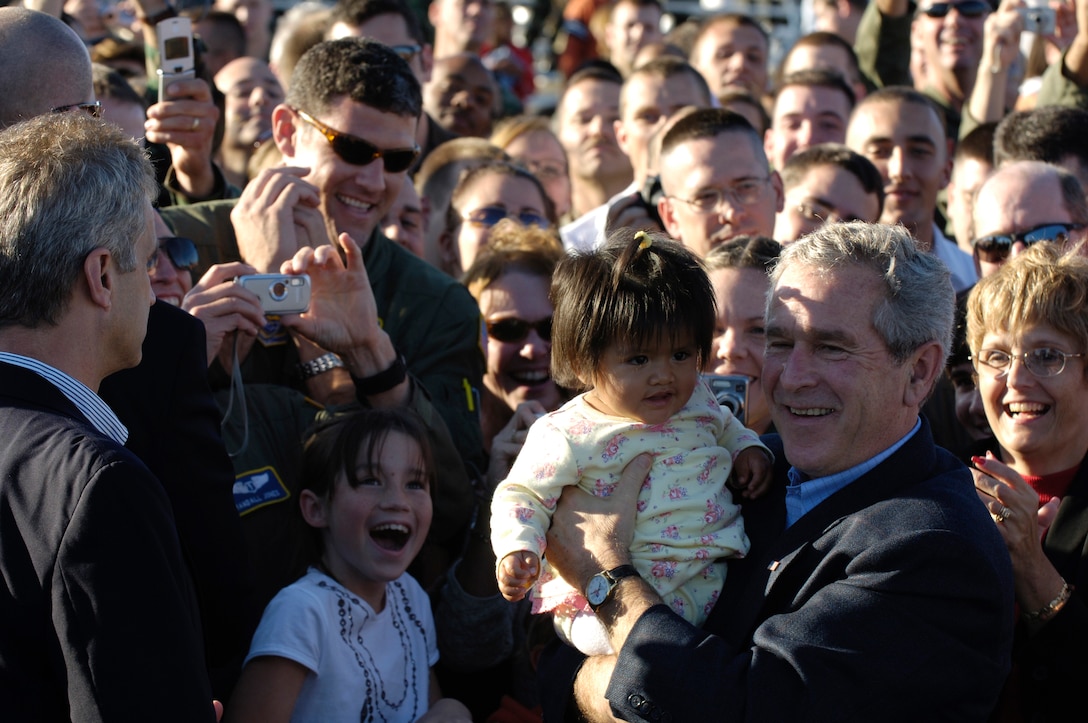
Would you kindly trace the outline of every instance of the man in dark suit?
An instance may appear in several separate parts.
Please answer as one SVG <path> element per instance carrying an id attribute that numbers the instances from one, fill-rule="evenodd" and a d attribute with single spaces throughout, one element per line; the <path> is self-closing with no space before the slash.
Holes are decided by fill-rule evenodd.
<path id="1" fill-rule="evenodd" d="M 146 269 L 157 253 L 151 202 L 157 192 L 153 171 L 140 149 L 119 130 L 79 113 L 49 113 L 0 132 L 0 281 L 5 289 L 0 305 L 0 540 L 0 699 L 11 720 L 214 720 L 211 689 L 206 672 L 196 600 L 181 551 L 168 498 L 146 466 L 122 446 L 128 431 L 95 393 L 104 376 L 139 363 L 153 295 Z"/>
<path id="2" fill-rule="evenodd" d="M 233 471 L 219 432 L 219 416 L 208 384 L 203 323 L 159 301 L 151 309 L 140 364 L 104 379 L 99 394 L 130 431 L 126 446 L 144 462 L 166 490 L 173 509 L 184 558 L 193 579 L 200 608 L 208 665 L 217 697 L 227 699 L 260 614 L 253 596 L 254 583 L 232 494 Z M 54 16 L 21 8 L 0 7 L 0 66 L 6 69 L 0 80 L 0 128 L 46 113 L 96 111 L 91 63 L 86 46 L 72 30 Z"/>
<path id="3" fill-rule="evenodd" d="M 579 584 L 609 630 L 616 657 L 590 658 L 579 668 L 565 649 L 544 664 L 546 719 L 559 720 L 579 706 L 589 720 L 706 721 L 828 721 L 987 720 L 1009 668 L 1014 615 L 1011 566 L 984 508 L 976 500 L 967 468 L 935 445 L 919 410 L 943 367 L 952 329 L 953 294 L 947 269 L 934 256 L 919 251 L 903 228 L 856 223 L 831 225 L 787 248 L 774 272 L 767 310 L 764 385 L 778 437 L 770 437 L 781 485 L 745 507 L 745 525 L 752 542 L 749 557 L 731 563 L 723 593 L 702 630 L 692 627 L 664 606 L 647 583 L 616 568 L 628 563 L 635 495 L 649 464 L 631 465 L 613 499 L 566 492 L 549 534 L 548 556 L 567 579 Z"/>

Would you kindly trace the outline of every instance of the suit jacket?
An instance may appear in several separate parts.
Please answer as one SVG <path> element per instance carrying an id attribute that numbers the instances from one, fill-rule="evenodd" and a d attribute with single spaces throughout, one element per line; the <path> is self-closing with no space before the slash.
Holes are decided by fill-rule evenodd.
<path id="1" fill-rule="evenodd" d="M 160 301 L 152 305 L 140 365 L 115 373 L 102 382 L 99 393 L 130 431 L 126 447 L 138 456 L 158 479 L 170 500 L 184 557 L 194 583 L 204 631 L 205 648 L 216 697 L 226 700 L 236 679 L 261 613 L 255 598 L 255 582 L 232 493 L 234 472 L 219 431 L 219 414 L 208 381 L 204 324 L 189 314 Z"/>
<path id="2" fill-rule="evenodd" d="M 764 438 L 776 455 L 777 487 L 745 508 L 745 525 L 752 544 L 748 558 L 731 562 L 723 594 L 702 630 L 691 626 L 662 605 L 650 609 L 636 623 L 621 651 L 605 696 L 623 720 L 683 721 L 849 721 L 986 720 L 1009 669 L 1013 626 L 1012 568 L 1002 539 L 976 496 L 970 474 L 960 462 L 933 444 L 927 422 L 890 458 L 813 509 L 786 530 L 785 525 L 785 459 L 778 437 Z"/>
<path id="3" fill-rule="evenodd" d="M 0 580 L 0 697 L 5 721 L 214 720 L 211 689 L 204 667 L 199 618 L 189 577 L 181 556 L 170 505 L 158 481 L 133 454 L 98 432 L 52 384 L 28 370 L 0 363 Z"/>

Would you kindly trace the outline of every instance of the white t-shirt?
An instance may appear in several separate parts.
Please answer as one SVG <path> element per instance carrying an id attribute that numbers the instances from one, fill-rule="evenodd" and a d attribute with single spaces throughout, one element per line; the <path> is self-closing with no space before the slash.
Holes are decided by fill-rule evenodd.
<path id="1" fill-rule="evenodd" d="M 406 573 L 386 586 L 386 606 L 380 613 L 324 573 L 312 568 L 302 578 L 279 592 L 267 607 L 252 641 L 246 662 L 260 656 L 276 656 L 295 661 L 311 671 L 303 685 L 292 715 L 291 721 L 412 723 L 428 710 L 430 669 L 439 659 L 429 600 L 419 584 Z"/>

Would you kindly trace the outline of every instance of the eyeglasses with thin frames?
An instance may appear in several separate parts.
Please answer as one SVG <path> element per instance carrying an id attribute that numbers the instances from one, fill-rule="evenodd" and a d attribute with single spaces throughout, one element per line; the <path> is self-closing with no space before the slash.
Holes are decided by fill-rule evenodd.
<path id="1" fill-rule="evenodd" d="M 86 112 L 94 118 L 98 119 L 102 117 L 102 106 L 101 102 L 96 100 L 87 102 L 77 103 L 59 106 L 50 108 L 50 112 L 55 113 L 63 113 L 76 110 Z"/>
<path id="2" fill-rule="evenodd" d="M 492 227 L 505 218 L 509 218 L 518 222 L 524 226 L 533 226 L 544 229 L 551 228 L 551 222 L 543 216 L 532 210 L 524 210 L 515 213 L 500 206 L 485 206 L 462 215 L 462 220 L 478 227 Z"/>
<path id="3" fill-rule="evenodd" d="M 770 177 L 743 179 L 726 188 L 708 188 L 701 191 L 692 199 L 686 199 L 674 196 L 669 197 L 689 205 L 699 213 L 708 214 L 715 212 L 721 208 L 722 202 L 727 200 L 732 207 L 740 207 L 753 205 L 761 200 L 763 192 Z"/>
<path id="4" fill-rule="evenodd" d="M 1042 347 L 1017 353 L 996 349 L 983 349 L 971 357 L 977 374 L 985 370 L 997 379 L 1010 373 L 1013 360 L 1019 360 L 1032 375 L 1038 378 L 1055 377 L 1064 371 L 1068 359 L 1085 357 L 1083 353 L 1074 354 L 1047 347 Z"/>
<path id="5" fill-rule="evenodd" d="M 294 107 L 293 111 L 305 122 L 320 132 L 330 144 L 334 152 L 343 160 L 353 165 L 365 166 L 381 158 L 386 172 L 397 173 L 408 170 L 421 152 L 418 147 L 391 149 L 382 149 L 363 139 L 331 128 L 321 123 L 304 111 Z"/>

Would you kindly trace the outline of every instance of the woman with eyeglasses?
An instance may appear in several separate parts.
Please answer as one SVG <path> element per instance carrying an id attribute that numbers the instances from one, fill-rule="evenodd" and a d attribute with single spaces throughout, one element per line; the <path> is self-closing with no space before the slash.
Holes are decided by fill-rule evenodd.
<path id="1" fill-rule="evenodd" d="M 455 277 L 460 277 L 464 270 L 470 267 L 481 248 L 487 245 L 492 229 L 499 221 L 507 218 L 523 226 L 547 229 L 555 225 L 554 207 L 540 181 L 529 170 L 508 161 L 494 160 L 466 170 L 461 176 L 452 194 L 446 220 L 446 228 L 439 240 L 443 269 Z"/>
<path id="2" fill-rule="evenodd" d="M 976 490 L 1005 540 L 1012 560 L 1018 611 L 1013 667 L 996 719 L 1001 721 L 1064 720 L 1082 705 L 1082 687 L 1088 676 L 1088 606 L 1083 595 L 1088 588 L 1088 311 L 1088 257 L 1062 253 L 1055 245 L 1043 242 L 1033 246 L 978 283 L 967 302 L 968 341 L 987 419 L 1000 447 L 984 457 L 973 457 Z"/>
<path id="3" fill-rule="evenodd" d="M 477 486 L 478 504 L 473 529 L 465 552 L 449 572 L 435 614 L 442 654 L 437 670 L 444 691 L 473 691 L 465 700 L 479 721 L 494 711 L 505 693 L 529 708 L 536 704 L 534 672 L 528 662 L 528 607 L 512 605 L 500 596 L 494 575 L 496 560 L 490 544 L 490 497 L 496 485 L 505 478 L 526 437 L 527 428 L 541 415 L 559 407 L 569 396 L 556 385 L 550 374 L 552 305 L 548 297 L 552 273 L 565 252 L 554 232 L 501 220 L 496 226 L 486 247 L 482 249 L 461 280 L 479 304 L 486 331 L 486 367 L 480 403 L 482 432 L 491 465 Z"/>

